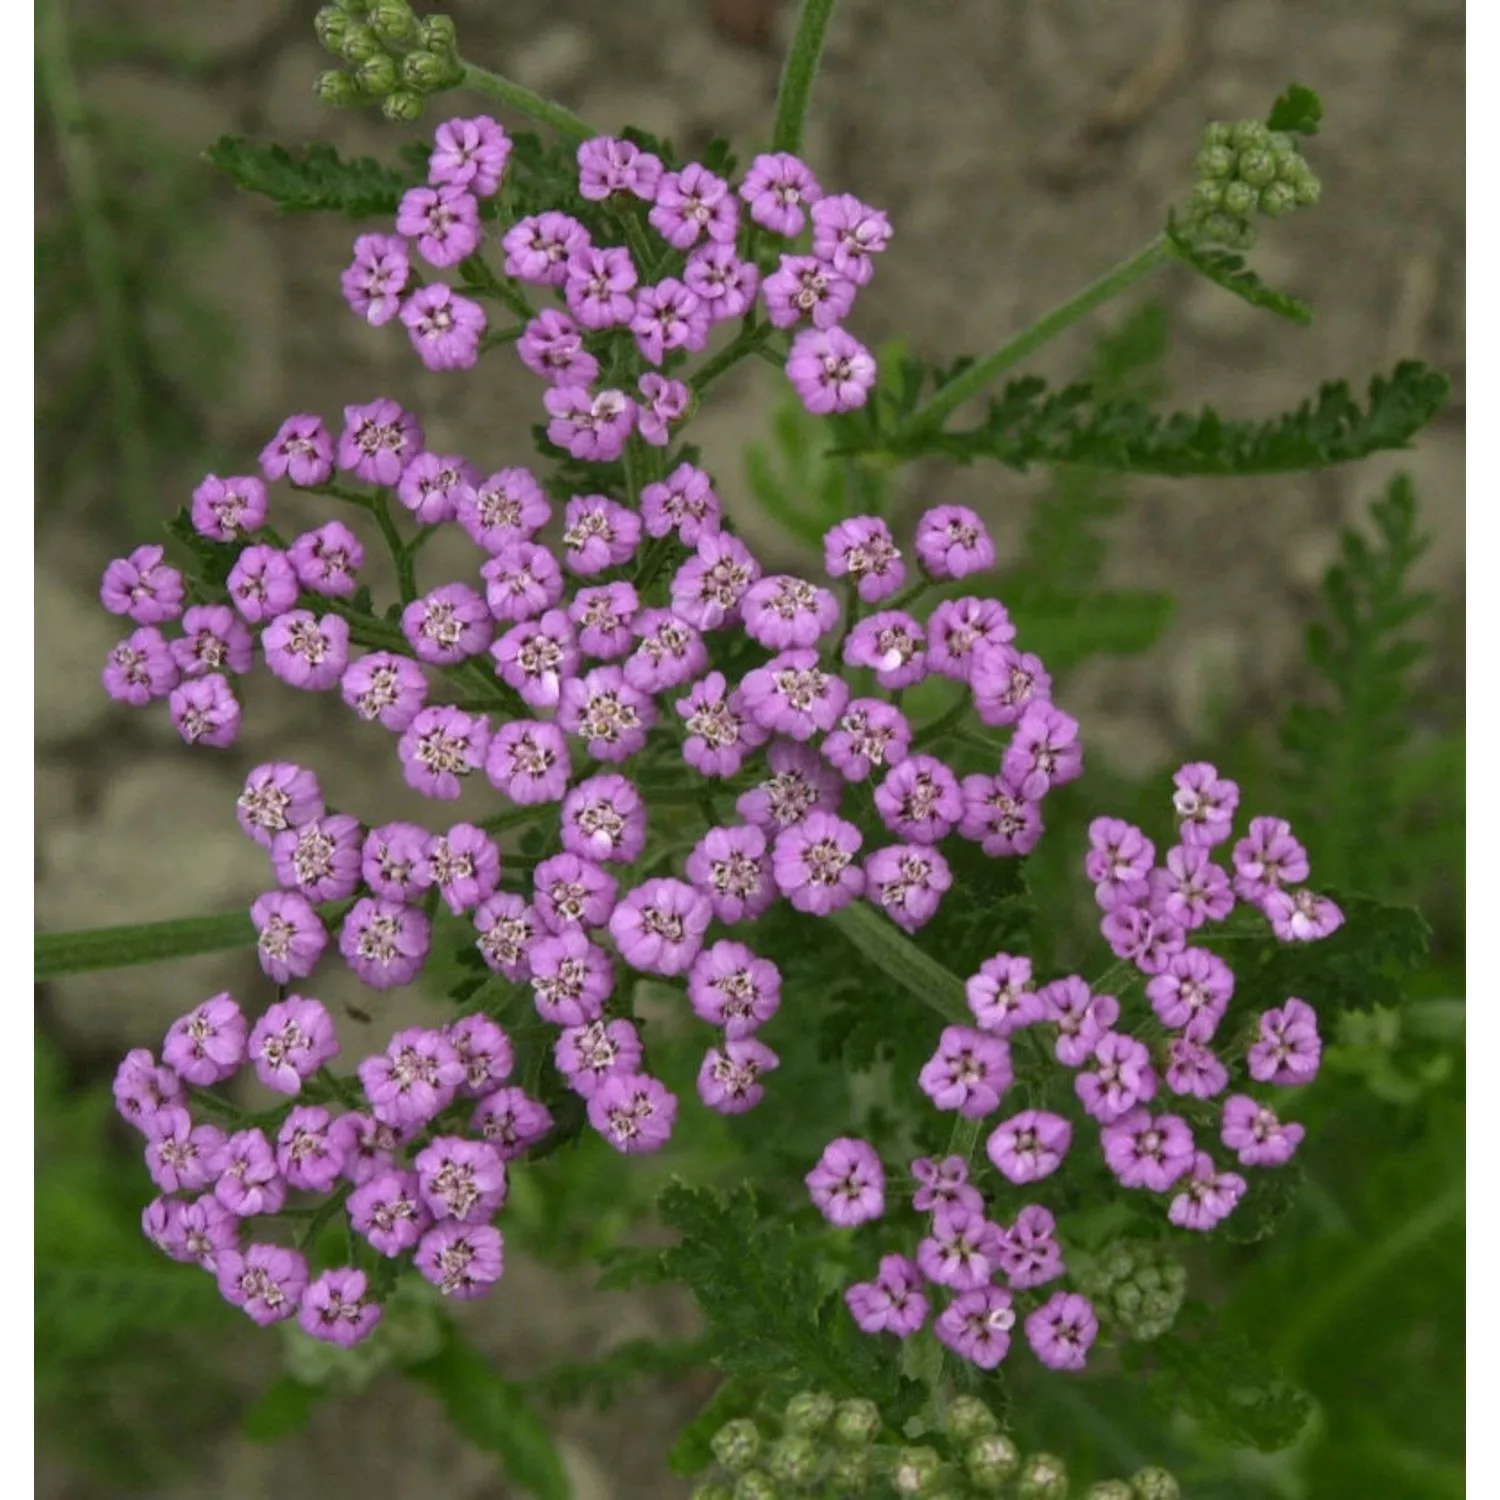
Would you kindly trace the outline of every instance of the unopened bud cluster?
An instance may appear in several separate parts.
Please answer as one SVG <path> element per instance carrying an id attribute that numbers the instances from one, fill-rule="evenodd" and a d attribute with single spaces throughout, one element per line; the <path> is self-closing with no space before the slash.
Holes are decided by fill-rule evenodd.
<path id="1" fill-rule="evenodd" d="M 725 1424 L 711 1440 L 718 1472 L 697 1487 L 693 1500 L 777 1500 L 791 1496 L 869 1497 L 873 1500 L 972 1500 L 1000 1495 L 1018 1500 L 1065 1500 L 1070 1493 L 1067 1469 L 1060 1458 L 1043 1452 L 1024 1456 L 987 1405 L 974 1396 L 959 1396 L 944 1409 L 940 1426 L 919 1442 L 882 1440 L 884 1425 L 876 1405 L 864 1399 L 837 1400 L 823 1392 L 803 1392 L 793 1397 L 780 1414 L 738 1418 Z M 1179 1489 L 1166 1469 L 1144 1469 L 1131 1480 L 1104 1481 L 1087 1492 L 1092 1500 L 1177 1500 Z"/>
<path id="2" fill-rule="evenodd" d="M 1255 240 L 1254 214 L 1280 219 L 1299 207 L 1317 204 L 1322 187 L 1290 134 L 1273 131 L 1261 121 L 1249 120 L 1234 123 L 1210 122 L 1196 160 L 1196 180 L 1190 202 L 1188 227 L 1197 241 L 1247 250 Z"/>
<path id="3" fill-rule="evenodd" d="M 1168 1333 L 1185 1299 L 1187 1276 L 1183 1265 L 1157 1246 L 1141 1242 L 1118 1241 L 1091 1263 L 1075 1262 L 1074 1276 L 1082 1292 L 1091 1298 L 1102 1321 L 1113 1324 L 1131 1341 L 1148 1342 Z"/>
<path id="4" fill-rule="evenodd" d="M 458 59 L 454 24 L 445 14 L 418 18 L 406 0 L 340 0 L 317 11 L 314 24 L 319 40 L 343 65 L 320 75 L 315 88 L 325 102 L 338 107 L 355 107 L 377 103 L 392 123 L 409 123 L 420 118 L 426 96 L 454 88 L 463 78 L 463 67 Z"/>

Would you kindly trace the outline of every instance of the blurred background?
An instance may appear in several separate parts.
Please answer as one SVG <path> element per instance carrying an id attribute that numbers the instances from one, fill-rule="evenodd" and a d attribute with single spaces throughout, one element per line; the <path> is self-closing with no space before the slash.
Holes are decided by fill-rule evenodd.
<path id="1" fill-rule="evenodd" d="M 1346 377 L 1356 389 L 1403 357 L 1424 358 L 1453 380 L 1452 403 L 1410 452 L 1314 475 L 1097 485 L 1074 476 L 922 464 L 902 476 L 903 503 L 965 502 L 991 519 L 1003 557 L 1020 554 L 1039 510 L 1068 486 L 1103 546 L 1091 566 L 1098 587 L 1176 601 L 1138 641 L 1092 642 L 1067 675 L 1067 700 L 1089 737 L 1092 799 L 1165 811 L 1163 772 L 1197 753 L 1288 806 L 1307 796 L 1307 754 L 1277 734 L 1291 703 L 1332 703 L 1305 649 L 1340 542 L 1399 469 L 1412 475 L 1426 547 L 1411 584 L 1434 595 L 1414 626 L 1423 660 L 1390 690 L 1397 730 L 1342 763 L 1345 789 L 1379 788 L 1387 822 L 1308 837 L 1317 878 L 1422 905 L 1435 933 L 1411 1007 L 1379 1012 L 1339 1037 L 1317 1099 L 1316 1191 L 1281 1241 L 1247 1248 L 1230 1317 L 1261 1331 L 1302 1307 L 1278 1354 L 1319 1400 L 1318 1427 L 1295 1454 L 1242 1464 L 1226 1495 L 1462 1495 L 1462 933 L 1464 301 L 1463 5 L 1447 0 L 842 0 L 833 25 L 803 152 L 824 184 L 885 208 L 896 236 L 852 322 L 861 338 L 943 360 L 991 347 L 1150 237 L 1187 189 L 1203 123 L 1263 114 L 1291 80 L 1321 92 L 1326 126 L 1306 150 L 1325 187 L 1321 206 L 1267 230 L 1253 260 L 1265 280 L 1312 303 L 1315 324 L 1300 330 L 1173 270 L 1047 350 L 1033 368 L 1058 380 L 1090 366 L 1099 336 L 1144 306 L 1128 375 L 1169 404 L 1265 418 Z M 37 922 L 50 929 L 209 913 L 244 904 L 264 886 L 263 855 L 237 832 L 230 803 L 246 767 L 273 756 L 315 765 L 338 805 L 406 817 L 417 808 L 341 709 L 252 680 L 241 743 L 219 757 L 185 750 L 166 717 L 111 707 L 96 684 L 118 628 L 96 605 L 98 573 L 182 506 L 203 472 L 243 473 L 284 416 L 392 394 L 422 413 L 433 449 L 466 453 L 485 470 L 525 460 L 539 407 L 533 376 L 502 356 L 468 379 L 423 373 L 400 330 L 372 330 L 346 311 L 337 281 L 360 226 L 326 218 L 283 218 L 218 181 L 200 153 L 225 132 L 389 157 L 445 116 L 489 107 L 463 95 L 407 130 L 321 107 L 311 85 L 325 65 L 301 0 L 37 0 Z M 54 983 L 38 990 L 38 1492 L 54 1500 L 208 1496 L 501 1500 L 493 1462 L 452 1432 L 429 1396 L 392 1378 L 324 1407 L 279 1445 L 247 1440 L 243 1416 L 278 1372 L 282 1349 L 141 1243 L 136 1220 L 149 1186 L 109 1113 L 107 1085 L 119 1057 L 213 990 L 256 989 L 254 961 L 231 955 Z M 450 0 L 464 52 L 613 130 L 629 123 L 670 138 L 685 156 L 726 134 L 744 157 L 764 145 L 792 5 L 774 0 Z M 464 1317 L 471 1339 L 518 1378 L 590 1360 L 636 1336 L 691 1337 L 693 1309 L 667 1292 L 597 1293 L 587 1268 L 600 1189 L 587 1162 L 516 1217 L 515 1254 L 500 1292 Z M 662 1468 L 673 1434 L 715 1387 L 711 1373 L 636 1384 L 602 1412 L 559 1379 L 556 1425 L 581 1500 L 664 1500 L 687 1489 Z M 765 560 L 794 569 L 809 558 L 766 511 L 791 460 L 763 446 L 781 385 L 758 366 L 726 380 L 694 433 L 728 508 Z M 416 989 L 380 1001 L 381 1031 L 442 1013 Z M 609 1210 L 627 1221 L 641 1204 L 620 1188 Z"/>

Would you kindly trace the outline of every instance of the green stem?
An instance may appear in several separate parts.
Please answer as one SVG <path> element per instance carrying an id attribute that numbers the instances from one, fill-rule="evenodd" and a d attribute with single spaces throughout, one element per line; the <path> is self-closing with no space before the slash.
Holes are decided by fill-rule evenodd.
<path id="1" fill-rule="evenodd" d="M 214 916 L 179 919 L 162 922 L 36 934 L 34 945 L 34 978 L 36 982 L 71 974 L 110 969 L 255 946 L 258 937 L 246 908 Z"/>
<path id="2" fill-rule="evenodd" d="M 580 142 L 598 134 L 594 127 L 570 110 L 501 75 L 464 61 L 464 86 L 490 97 L 499 103 L 550 127 L 566 140 Z"/>
<path id="3" fill-rule="evenodd" d="M 923 748 L 943 738 L 947 732 L 964 719 L 972 709 L 972 698 L 965 692 L 950 708 L 937 718 L 918 730 L 912 742 L 911 749 L 916 750 Z"/>
<path id="4" fill-rule="evenodd" d="M 886 447 L 895 448 L 924 430 L 939 426 L 955 409 L 1090 312 L 1099 307 L 1172 258 L 1170 242 L 1162 235 L 1037 321 L 1030 328 L 966 369 L 917 408 L 886 440 Z"/>
<path id="5" fill-rule="evenodd" d="M 771 332 L 769 325 L 753 325 L 743 329 L 721 352 L 698 370 L 688 381 L 695 396 L 701 396 L 707 388 L 748 354 L 762 350 Z"/>
<path id="6" fill-rule="evenodd" d="M 786 58 L 779 86 L 772 136 L 772 151 L 794 153 L 800 149 L 804 124 L 828 26 L 836 0 L 801 0 L 792 40 Z"/>
<path id="7" fill-rule="evenodd" d="M 376 490 L 370 507 L 391 555 L 397 574 L 399 595 L 403 605 L 412 603 L 417 597 L 414 563 L 411 552 L 403 541 L 391 514 L 387 493 L 384 489 Z"/>
<path id="8" fill-rule="evenodd" d="M 928 1005 L 947 1022 L 972 1025 L 973 1018 L 967 1004 L 964 982 L 943 965 L 930 957 L 897 930 L 890 920 L 863 901 L 856 901 L 832 913 L 826 918 L 871 962 L 884 971 L 890 978 Z"/>
<path id="9" fill-rule="evenodd" d="M 78 239 L 94 309 L 99 353 L 109 391 L 122 490 L 128 507 L 143 525 L 151 512 L 151 488 L 140 382 L 130 356 L 129 308 L 115 238 L 108 219 L 103 186 L 90 143 L 90 125 L 73 66 L 63 0 L 43 0 L 36 10 L 36 63 L 51 116 L 65 183 L 76 217 Z"/>

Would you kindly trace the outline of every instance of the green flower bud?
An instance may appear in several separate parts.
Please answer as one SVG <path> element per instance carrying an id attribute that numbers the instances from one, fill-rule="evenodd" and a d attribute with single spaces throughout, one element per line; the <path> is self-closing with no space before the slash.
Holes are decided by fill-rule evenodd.
<path id="1" fill-rule="evenodd" d="M 873 1449 L 862 1447 L 835 1453 L 824 1478 L 832 1493 L 850 1496 L 862 1496 L 872 1489 L 875 1479 L 876 1467 Z"/>
<path id="2" fill-rule="evenodd" d="M 347 62 L 358 65 L 376 56 L 384 55 L 385 49 L 370 27 L 351 22 L 346 28 L 337 53 Z"/>
<path id="3" fill-rule="evenodd" d="M 740 1418 L 728 1422 L 714 1434 L 710 1445 L 716 1459 L 726 1471 L 736 1474 L 749 1469 L 760 1453 L 762 1444 L 761 1432 L 751 1418 Z"/>
<path id="4" fill-rule="evenodd" d="M 420 21 L 418 29 L 418 45 L 424 49 L 457 57 L 456 27 L 450 17 L 438 14 L 425 17 Z"/>
<path id="5" fill-rule="evenodd" d="M 1096 1483 L 1086 1493 L 1085 1500 L 1134 1500 L 1134 1493 L 1129 1482 L 1117 1478 Z"/>
<path id="6" fill-rule="evenodd" d="M 825 1430 L 833 1418 L 837 1407 L 835 1398 L 824 1392 L 805 1391 L 792 1396 L 785 1409 L 784 1420 L 787 1429 L 792 1432 L 810 1435 L 815 1435 Z"/>
<path id="7" fill-rule="evenodd" d="M 1138 1471 L 1132 1478 L 1130 1488 L 1136 1500 L 1180 1500 L 1181 1492 L 1177 1479 L 1167 1470 L 1158 1466 L 1151 1466 Z"/>
<path id="8" fill-rule="evenodd" d="M 355 80 L 348 73 L 335 69 L 320 74 L 314 85 L 315 92 L 322 102 L 337 108 L 357 107 L 368 102 Z"/>
<path id="9" fill-rule="evenodd" d="M 1063 1461 L 1056 1456 L 1044 1453 L 1033 1455 L 1026 1459 L 1017 1482 L 1017 1494 L 1021 1500 L 1066 1500 L 1069 1487 L 1067 1472 Z"/>
<path id="10" fill-rule="evenodd" d="M 321 45 L 327 50 L 341 56 L 341 44 L 353 21 L 349 14 L 336 6 L 329 5 L 319 10 L 314 16 L 314 30 Z"/>
<path id="11" fill-rule="evenodd" d="M 397 88 L 385 96 L 381 103 L 382 113 L 386 120 L 394 124 L 408 124 L 419 120 L 425 108 L 425 101 L 420 93 L 407 89 Z"/>
<path id="12" fill-rule="evenodd" d="M 403 49 L 415 43 L 419 32 L 419 22 L 406 0 L 379 0 L 369 11 L 368 24 L 378 37 L 389 46 Z"/>
<path id="13" fill-rule="evenodd" d="M 738 1477 L 733 1492 L 733 1500 L 781 1500 L 781 1492 L 769 1475 L 760 1470 L 749 1470 Z"/>
<path id="14" fill-rule="evenodd" d="M 1223 213 L 1236 217 L 1242 217 L 1252 212 L 1256 207 L 1259 195 L 1256 189 L 1243 181 L 1235 180 L 1225 185 L 1221 201 Z"/>
<path id="15" fill-rule="evenodd" d="M 880 1430 L 881 1422 L 879 1410 L 873 1402 L 862 1398 L 853 1398 L 839 1403 L 834 1413 L 833 1428 L 836 1436 L 844 1442 L 859 1445 L 871 1442 Z"/>
<path id="16" fill-rule="evenodd" d="M 1199 152 L 1195 162 L 1196 172 L 1200 178 L 1213 179 L 1226 179 L 1232 175 L 1235 164 L 1235 155 L 1227 146 L 1221 145 L 1206 146 Z"/>
<path id="17" fill-rule="evenodd" d="M 1260 120 L 1243 120 L 1234 124 L 1230 130 L 1230 142 L 1236 150 L 1243 151 L 1247 149 L 1269 146 L 1270 134 L 1269 128 Z"/>
<path id="18" fill-rule="evenodd" d="M 1217 148 L 1229 148 L 1232 144 L 1232 126 L 1224 122 L 1210 122 L 1205 128 L 1203 140 L 1204 149 Z"/>
<path id="19" fill-rule="evenodd" d="M 1224 184 L 1217 181 L 1201 180 L 1194 185 L 1189 202 L 1189 209 L 1192 214 L 1198 216 L 1219 211 L 1223 203 Z"/>
<path id="20" fill-rule="evenodd" d="M 973 1486 L 984 1493 L 1000 1493 L 1016 1474 L 1021 1464 L 1021 1456 L 1015 1444 L 1000 1432 L 979 1436 L 968 1449 L 964 1457 L 965 1469 Z"/>
<path id="21" fill-rule="evenodd" d="M 896 1494 L 905 1497 L 924 1497 L 929 1500 L 934 1493 L 941 1478 L 942 1460 L 936 1450 L 926 1446 L 903 1448 L 895 1452 L 887 1478 Z"/>
<path id="22" fill-rule="evenodd" d="M 1250 148 L 1240 152 L 1237 161 L 1237 174 L 1240 180 L 1257 188 L 1264 187 L 1277 178 L 1277 158 L 1269 148 Z"/>
<path id="23" fill-rule="evenodd" d="M 734 1500 L 733 1491 L 730 1486 L 715 1480 L 698 1483 L 691 1493 L 690 1500 Z M 1130 1500 L 1128 1486 L 1125 1500 Z"/>
<path id="24" fill-rule="evenodd" d="M 355 71 L 353 76 L 359 88 L 366 96 L 376 99 L 384 98 L 396 89 L 398 82 L 398 70 L 396 62 L 387 54 L 382 53 L 361 64 Z"/>
<path id="25" fill-rule="evenodd" d="M 1278 218 L 1287 215 L 1297 207 L 1297 195 L 1295 189 L 1283 182 L 1273 182 L 1259 193 L 1259 210 L 1269 217 Z"/>
<path id="26" fill-rule="evenodd" d="M 958 1396 L 948 1407 L 943 1416 L 942 1426 L 946 1434 L 957 1443 L 964 1443 L 998 1431 L 999 1423 L 990 1408 L 981 1400 L 972 1396 Z"/>
<path id="27" fill-rule="evenodd" d="M 1306 176 L 1297 180 L 1292 186 L 1297 205 L 1305 207 L 1315 205 L 1321 197 L 1321 182 L 1309 172 Z"/>
<path id="28" fill-rule="evenodd" d="M 424 94 L 438 92 L 455 86 L 462 78 L 462 70 L 451 56 L 425 49 L 409 53 L 401 60 L 401 75 L 403 82 L 411 88 Z"/>
<path id="29" fill-rule="evenodd" d="M 367 15 L 371 7 L 372 0 L 336 0 L 337 6 L 352 18 L 362 18 Z"/>
<path id="30" fill-rule="evenodd" d="M 797 1488 L 804 1488 L 818 1475 L 822 1461 L 822 1452 L 811 1436 L 797 1433 L 787 1433 L 771 1444 L 766 1454 L 766 1468 L 775 1479 L 784 1484 Z"/>

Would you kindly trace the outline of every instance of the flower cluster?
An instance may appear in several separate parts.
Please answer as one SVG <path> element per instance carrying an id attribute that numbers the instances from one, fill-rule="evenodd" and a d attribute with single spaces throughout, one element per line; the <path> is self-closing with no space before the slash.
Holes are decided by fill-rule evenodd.
<path id="1" fill-rule="evenodd" d="M 649 1072 L 622 971 L 682 984 L 691 1012 L 717 1030 L 696 1081 L 702 1103 L 724 1114 L 753 1109 L 779 1059 L 758 1033 L 782 1004 L 779 968 L 730 932 L 780 902 L 817 917 L 864 898 L 908 932 L 930 920 L 952 881 L 941 843 L 966 838 L 993 856 L 1025 853 L 1041 834 L 1041 800 L 1082 771 L 1076 724 L 1051 703 L 1045 668 L 1014 645 L 1014 628 L 997 600 L 960 595 L 913 614 L 925 589 L 991 568 L 995 550 L 978 516 L 955 505 L 933 508 L 916 526 L 913 575 L 883 520 L 852 517 L 827 534 L 828 583 L 769 574 L 725 523 L 709 475 L 686 462 L 643 488 L 638 510 L 600 494 L 569 499 L 559 541 L 542 540 L 554 509 L 533 474 L 513 467 L 484 478 L 462 458 L 427 451 L 419 420 L 389 399 L 348 407 L 337 439 L 316 415 L 292 415 L 262 451 L 258 476 L 207 477 L 195 492 L 184 536 L 212 565 L 191 584 L 151 545 L 106 568 L 100 600 L 137 627 L 105 665 L 105 690 L 133 706 L 164 698 L 188 744 L 228 747 L 241 729 L 234 681 L 259 658 L 291 688 L 337 694 L 355 717 L 387 735 L 407 784 L 440 803 L 485 783 L 510 810 L 434 829 L 403 821 L 368 822 L 327 805 L 315 771 L 287 760 L 253 766 L 237 800 L 240 828 L 266 851 L 272 884 L 250 907 L 261 968 L 283 992 L 246 1044 L 263 1083 L 287 1095 L 324 1094 L 281 1122 L 322 1165 L 288 1175 L 291 1147 L 253 1130 L 226 1158 L 211 1126 L 193 1123 L 181 1086 L 219 1084 L 246 1055 L 206 1062 L 246 1025 L 225 996 L 192 1013 L 193 1052 L 131 1062 L 177 1110 L 162 1122 L 174 1157 L 195 1139 L 195 1166 L 154 1209 L 152 1235 L 181 1254 L 183 1222 L 218 1213 L 184 1191 L 218 1202 L 255 1167 L 244 1215 L 276 1212 L 289 1190 L 328 1192 L 352 1159 L 316 1112 L 341 1101 L 383 1140 L 381 1202 L 351 1194 L 349 1215 L 380 1214 L 381 1254 L 411 1254 L 419 1271 L 464 1296 L 498 1276 L 502 1162 L 548 1128 L 543 1105 L 503 1085 L 510 1045 L 486 1016 L 465 1017 L 463 1033 L 406 1032 L 356 1069 L 363 1099 L 321 1077 L 338 1048 L 332 1021 L 318 1002 L 284 992 L 309 980 L 332 949 L 365 985 L 380 991 L 414 982 L 428 959 L 437 904 L 470 921 L 483 965 L 531 993 L 537 1015 L 556 1030 L 555 1065 L 600 1135 L 624 1153 L 658 1150 L 673 1130 L 678 1099 Z M 334 496 L 389 524 L 389 493 L 425 526 L 456 525 L 477 544 L 480 576 L 404 597 L 398 627 L 372 614 L 357 583 L 365 548 L 352 528 L 333 520 L 286 543 L 268 523 L 271 483 Z M 1011 731 L 995 772 L 964 777 L 924 749 L 894 698 L 927 675 L 948 679 L 983 724 Z M 630 764 L 671 767 L 707 812 L 677 872 L 626 879 L 647 850 L 649 806 Z M 413 1183 L 430 1151 L 473 1177 L 472 1202 L 445 1217 Z M 283 1294 L 255 1302 L 256 1316 L 295 1308 L 296 1252 L 253 1246 Z M 551 855 L 523 861 L 500 851 L 500 829 L 551 819 Z M 840 803 L 857 788 L 887 840 L 874 849 Z M 637 553 L 645 533 L 681 560 L 656 582 Z M 121 1085 L 133 1118 L 156 1141 L 156 1112 L 135 1082 Z M 464 1087 L 481 1100 L 468 1124 L 450 1115 Z"/>
<path id="2" fill-rule="evenodd" d="M 784 330 L 791 334 L 785 371 L 809 410 L 821 414 L 863 406 L 877 373 L 873 357 L 842 325 L 892 233 L 886 216 L 849 195 L 826 195 L 806 164 L 788 153 L 759 154 L 737 186 L 699 162 L 672 171 L 656 155 L 623 138 L 595 137 L 577 147 L 577 214 L 560 207 L 516 218 L 500 238 L 501 272 L 482 261 L 484 222 L 502 190 L 512 143 L 494 120 L 483 116 L 449 121 L 438 128 L 427 184 L 404 194 L 392 233 L 361 234 L 342 282 L 347 302 L 373 326 L 399 319 L 430 370 L 470 369 L 480 356 L 488 322 L 477 296 L 501 296 L 526 319 L 515 336 L 516 354 L 543 382 L 549 439 L 577 459 L 607 461 L 619 458 L 633 432 L 650 446 L 665 446 L 693 403 L 691 387 L 669 374 L 685 357 L 704 351 L 717 325 L 734 318 L 759 341 Z M 423 282 L 413 257 L 441 271 L 460 268 L 466 296 L 443 282 Z M 764 271 L 753 250 L 769 239 L 787 246 Z M 598 383 L 605 370 L 638 374 L 632 390 Z M 537 310 L 531 298 L 548 296 L 554 303 Z"/>
<path id="3" fill-rule="evenodd" d="M 1030 960 L 1002 952 L 985 961 L 965 985 L 973 1025 L 949 1025 L 916 1081 L 934 1107 L 959 1116 L 954 1140 L 974 1142 L 981 1121 L 995 1178 L 989 1204 L 964 1154 L 913 1161 L 914 1209 L 931 1217 L 914 1256 L 885 1254 L 874 1279 L 847 1288 L 847 1305 L 862 1330 L 908 1336 L 926 1324 L 932 1287 L 947 1289 L 949 1301 L 932 1326 L 939 1341 L 984 1369 L 1007 1356 L 1020 1298 L 1034 1305 L 1025 1318 L 1027 1340 L 1040 1361 L 1055 1369 L 1081 1369 L 1101 1328 L 1095 1301 L 1111 1297 L 1110 1316 L 1138 1338 L 1155 1337 L 1170 1323 L 1182 1296 L 1181 1269 L 1141 1266 L 1121 1246 L 1107 1273 L 1073 1274 L 1073 1290 L 1029 1294 L 1069 1273 L 1052 1212 L 1041 1202 L 1016 1202 L 1003 1223 L 990 1215 L 1018 1187 L 1024 1200 L 1059 1169 L 1084 1130 L 1095 1130 L 1104 1165 L 1122 1188 L 1156 1196 L 1171 1226 L 1209 1231 L 1233 1211 L 1248 1187 L 1242 1173 L 1220 1164 L 1194 1131 L 1212 1130 L 1240 1168 L 1275 1168 L 1290 1160 L 1303 1136 L 1303 1126 L 1283 1121 L 1255 1086 L 1295 1087 L 1317 1075 L 1321 1049 L 1315 1011 L 1296 996 L 1254 1018 L 1253 1030 L 1218 1038 L 1234 996 L 1235 974 L 1208 944 L 1238 903 L 1258 910 L 1277 940 L 1289 943 L 1325 938 L 1343 922 L 1335 903 L 1298 885 L 1309 876 L 1307 856 L 1284 820 L 1260 817 L 1232 848 L 1232 872 L 1211 858 L 1230 839 L 1239 790 L 1204 762 L 1182 766 L 1173 780 L 1179 840 L 1157 865 L 1155 847 L 1141 830 L 1116 819 L 1095 819 L 1085 864 L 1118 965 L 1110 973 L 1144 994 L 1135 1010 L 1076 975 L 1035 986 Z M 814 1204 L 831 1223 L 852 1227 L 885 1213 L 885 1172 L 872 1145 L 842 1137 L 830 1143 L 806 1180 Z M 1072 1074 L 1071 1089 L 1058 1088 L 1046 1067 L 1028 1071 L 1025 1109 L 1006 1115 L 1023 1033 L 1030 1033 L 1028 1057 L 1051 1060 Z"/>

